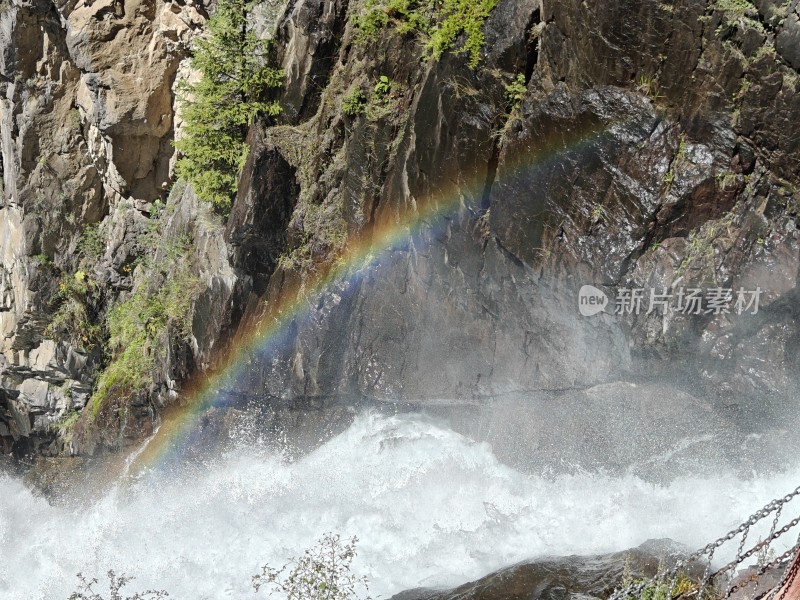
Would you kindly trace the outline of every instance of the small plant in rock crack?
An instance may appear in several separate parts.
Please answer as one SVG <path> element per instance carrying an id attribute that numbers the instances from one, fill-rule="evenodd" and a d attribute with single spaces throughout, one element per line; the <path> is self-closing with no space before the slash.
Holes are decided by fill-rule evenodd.
<path id="1" fill-rule="evenodd" d="M 525 74 L 519 73 L 512 82 L 505 86 L 505 91 L 504 95 L 506 103 L 510 110 L 516 110 L 522 103 L 527 92 L 527 85 L 525 79 Z"/>
<path id="2" fill-rule="evenodd" d="M 270 588 L 269 594 L 278 593 L 290 600 L 372 600 L 367 596 L 362 597 L 356 589 L 363 588 L 364 593 L 368 592 L 367 577 L 358 577 L 351 572 L 351 563 L 356 554 L 355 546 L 358 540 L 355 536 L 348 543 L 343 543 L 339 535 L 325 534 L 314 547 L 309 549 L 299 558 L 295 558 L 278 570 L 267 565 L 263 566 L 261 574 L 253 576 L 253 587 L 257 591 L 266 586 Z"/>
<path id="3" fill-rule="evenodd" d="M 664 98 L 664 97 L 660 92 L 660 87 L 656 78 L 643 75 L 639 79 L 636 90 L 643 95 L 648 97 L 651 101 L 656 102 Z"/>
<path id="4" fill-rule="evenodd" d="M 392 84 L 389 78 L 385 75 L 381 75 L 379 79 L 374 88 L 374 97 L 376 101 L 385 101 L 389 94 L 392 90 Z"/>
<path id="5" fill-rule="evenodd" d="M 366 103 L 366 97 L 364 93 L 361 89 L 355 88 L 343 99 L 342 106 L 342 111 L 346 116 L 355 117 L 361 114 L 365 111 Z"/>
<path id="6" fill-rule="evenodd" d="M 94 586 L 98 585 L 98 580 L 93 578 L 89 580 L 80 573 L 76 574 L 80 582 L 77 590 L 70 595 L 68 600 L 157 600 L 163 598 L 168 598 L 169 594 L 165 591 L 150 590 L 142 592 L 137 592 L 130 596 L 123 596 L 122 589 L 134 578 L 124 575 L 118 575 L 111 569 L 107 574 L 109 582 L 109 596 L 107 597 L 101 595 L 94 590 Z"/>

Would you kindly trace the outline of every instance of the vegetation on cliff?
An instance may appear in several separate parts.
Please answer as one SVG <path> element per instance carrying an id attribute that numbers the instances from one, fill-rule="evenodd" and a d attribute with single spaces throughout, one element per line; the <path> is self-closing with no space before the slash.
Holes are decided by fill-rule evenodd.
<path id="1" fill-rule="evenodd" d="M 248 127 L 257 116 L 273 116 L 282 112 L 278 102 L 268 99 L 268 90 L 281 87 L 284 79 L 282 71 L 271 66 L 269 61 L 270 41 L 256 37 L 249 22 L 254 6 L 258 3 L 253 0 L 221 0 L 207 26 L 208 33 L 197 40 L 191 64 L 202 76 L 197 82 L 183 82 L 180 87 L 183 103 L 183 134 L 174 144 L 182 155 L 177 164 L 177 175 L 191 183 L 199 198 L 210 202 L 223 212 L 228 211 L 236 191 L 238 176 L 247 156 L 248 147 L 245 141 Z"/>
<path id="2" fill-rule="evenodd" d="M 463 44 L 455 52 L 469 55 L 469 65 L 475 67 L 481 62 L 481 54 L 485 41 L 483 25 L 500 0 L 391 0 L 387 2 L 380 0 L 368 0 L 365 6 L 365 12 L 356 19 L 356 25 L 365 39 L 374 38 L 383 28 L 394 27 L 401 33 L 416 33 L 423 37 L 430 56 L 438 60 L 445 52 L 455 49 L 460 36 L 464 36 Z"/>
<path id="3" fill-rule="evenodd" d="M 167 210 L 162 208 L 142 240 L 147 252 L 138 260 L 136 284 L 130 295 L 112 307 L 107 316 L 109 339 L 107 348 L 112 359 L 100 375 L 91 401 L 92 414 L 94 418 L 109 398 L 124 399 L 151 385 L 156 365 L 168 350 L 170 340 L 182 340 L 190 336 L 192 307 L 200 284 L 192 269 L 190 261 L 191 241 L 185 237 L 175 238 L 161 234 Z"/>
<path id="4" fill-rule="evenodd" d="M 101 318 L 102 306 L 102 289 L 93 278 L 93 269 L 103 251 L 104 242 L 97 225 L 89 225 L 83 232 L 78 244 L 78 269 L 73 273 L 62 274 L 59 283 L 58 290 L 53 300 L 53 311 L 50 321 L 45 330 L 46 335 L 67 340 L 76 347 L 88 352 L 100 347 L 104 337 L 104 329 Z"/>

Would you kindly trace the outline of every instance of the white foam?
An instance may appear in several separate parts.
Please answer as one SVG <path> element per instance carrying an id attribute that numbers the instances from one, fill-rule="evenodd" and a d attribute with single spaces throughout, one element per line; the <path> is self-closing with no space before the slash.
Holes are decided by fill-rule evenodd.
<path id="1" fill-rule="evenodd" d="M 387 596 L 410 587 L 460 584 L 517 561 L 541 555 L 583 554 L 627 549 L 653 537 L 669 537 L 695 548 L 726 532 L 770 500 L 794 488 L 800 480 L 800 468 L 786 474 L 743 480 L 723 474 L 711 481 L 684 476 L 661 488 L 631 476 L 616 478 L 585 474 L 548 480 L 526 476 L 498 462 L 487 444 L 476 443 L 432 421 L 414 416 L 389 417 L 370 414 L 360 416 L 346 432 L 294 463 L 257 449 L 243 449 L 227 455 L 185 477 L 145 475 L 128 490 L 114 490 L 81 509 L 52 506 L 12 478 L 0 479 L 0 596 L 11 600 L 66 599 L 75 588 L 77 571 L 100 578 L 109 568 L 137 577 L 129 589 L 166 588 L 174 598 L 189 600 L 251 597 L 250 578 L 264 562 L 277 566 L 306 549 L 326 531 L 359 536 L 359 554 L 353 569 L 370 578 L 372 595 Z"/>

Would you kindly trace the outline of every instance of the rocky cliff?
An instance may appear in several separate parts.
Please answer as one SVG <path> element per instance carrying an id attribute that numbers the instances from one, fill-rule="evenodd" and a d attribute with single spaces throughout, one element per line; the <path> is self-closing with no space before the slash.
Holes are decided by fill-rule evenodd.
<path id="1" fill-rule="evenodd" d="M 799 335 L 797 297 L 800 116 L 800 11 L 797 1 L 625 0 L 602 4 L 572 0 L 500 0 L 486 21 L 479 65 L 457 51 L 431 57 L 419 35 L 389 24 L 378 36 L 366 37 L 357 25 L 367 9 L 359 0 L 296 0 L 280 6 L 274 29 L 277 57 L 286 73 L 280 119 L 254 123 L 249 135 L 250 152 L 231 214 L 222 219 L 171 178 L 173 136 L 181 123 L 174 82 L 185 75 L 190 42 L 214 7 L 161 1 L 56 2 L 12 0 L 1 9 L 3 197 L 1 445 L 6 453 L 80 454 L 117 447 L 150 433 L 164 407 L 180 400 L 182 382 L 220 368 L 221 355 L 345 253 L 350 243 L 393 232 L 373 261 L 307 299 L 278 344 L 249 358 L 243 374 L 219 391 L 232 404 L 316 410 L 345 405 L 462 406 L 488 414 L 494 439 L 504 438 L 514 423 L 498 418 L 497 401 L 544 422 L 522 438 L 547 451 L 541 434 L 564 422 L 563 407 L 585 414 L 591 428 L 559 428 L 554 438 L 608 448 L 621 468 L 630 463 L 618 441 L 629 435 L 652 440 L 648 455 L 668 450 L 666 439 L 687 431 L 699 438 L 739 431 L 736 445 L 758 428 L 777 428 L 794 409 Z M 193 272 L 188 336 L 166 326 L 148 386 L 88 400 L 110 358 L 104 324 L 111 308 L 132 295 L 146 276 L 140 258 L 181 237 L 191 240 L 179 261 Z M 761 290 L 759 310 L 647 311 L 650 289 Z M 590 283 L 612 298 L 606 314 L 583 318 L 578 311 L 578 290 Z M 84 325 L 54 328 L 54 314 L 77 296 Z M 612 315 L 614 304 L 635 288 L 645 290 L 644 310 Z M 86 333 L 91 323 L 101 324 L 95 344 Z M 408 214 L 436 215 L 409 226 Z"/>

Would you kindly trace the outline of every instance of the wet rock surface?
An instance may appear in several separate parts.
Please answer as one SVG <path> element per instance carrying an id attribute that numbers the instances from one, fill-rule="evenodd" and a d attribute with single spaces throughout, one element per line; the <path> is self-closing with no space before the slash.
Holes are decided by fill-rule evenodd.
<path id="1" fill-rule="evenodd" d="M 606 598 L 619 586 L 626 571 L 639 577 L 655 577 L 660 564 L 667 565 L 674 562 L 681 553 L 679 547 L 668 540 L 652 540 L 633 550 L 613 554 L 584 557 L 545 558 L 524 562 L 498 571 L 478 580 L 450 590 L 412 590 L 393 596 L 391 600 L 549 600 Z"/>
<path id="2" fill-rule="evenodd" d="M 182 381 L 224 369 L 225 352 L 262 325 L 272 308 L 329 267 L 349 241 L 371 239 L 376 260 L 297 302 L 295 317 L 219 391 L 222 406 L 267 406 L 280 411 L 341 406 L 391 406 L 399 410 L 459 407 L 482 414 L 491 436 L 514 424 L 504 405 L 525 415 L 550 398 L 545 425 L 519 435 L 549 465 L 548 440 L 560 437 L 608 451 L 621 471 L 694 443 L 730 456 L 751 432 L 784 430 L 797 391 L 798 137 L 797 7 L 762 0 L 740 14 L 714 2 L 621 0 L 601 9 L 578 2 L 500 2 L 485 26 L 487 42 L 480 67 L 471 69 L 464 55 L 449 53 L 432 62 L 415 36 L 390 33 L 364 43 L 353 29 L 359 3 L 306 0 L 268 7 L 276 16 L 276 55 L 288 74 L 281 120 L 254 124 L 237 200 L 225 224 L 184 189 L 166 199 L 175 157 L 170 143 L 180 122 L 173 85 L 183 75 L 191 37 L 202 29 L 208 6 L 182 3 L 11 3 L 0 17 L 3 179 L 0 292 L 3 361 L 0 401 L 0 445 L 5 453 L 79 454 L 127 445 L 152 432 L 163 408 L 180 398 Z M 150 387 L 132 402 L 130 411 L 108 415 L 109 436 L 70 441 L 58 427 L 67 414 L 83 411 L 105 357 L 48 331 L 60 279 L 79 270 L 81 236 L 97 224 L 105 242 L 91 274 L 99 286 L 96 319 L 133 288 L 144 234 L 160 209 L 156 198 L 170 206 L 163 236 L 193 238 L 192 264 L 203 285 L 193 307 L 192 339 L 172 344 Z M 650 290 L 761 288 L 759 314 L 712 311 L 688 314 L 648 307 Z M 636 457 L 618 443 L 617 423 L 629 423 L 637 437 L 677 431 L 674 447 L 660 435 Z M 599 286 L 610 298 L 606 314 L 582 318 L 576 297 L 583 284 Z M 626 289 L 646 290 L 639 314 L 611 315 Z M 341 103 L 355 88 L 366 93 L 363 114 L 345 115 Z M 585 432 L 568 431 L 559 415 L 567 407 L 585 415 Z M 518 106 L 508 104 L 506 86 L 520 74 L 528 87 Z M 377 103 L 371 93 L 381 75 L 391 80 L 391 93 Z M 688 407 L 694 424 L 659 417 Z M 397 225 L 410 214 L 421 218 L 405 231 Z"/>
<path id="3" fill-rule="evenodd" d="M 401 118 L 384 121 L 394 129 L 396 153 L 381 157 L 390 140 L 367 133 L 368 119 L 349 121 L 329 108 L 345 87 L 329 85 L 316 116 L 294 127 L 323 141 L 324 155 L 311 152 L 304 157 L 326 174 L 310 186 L 301 180 L 297 215 L 307 194 L 324 208 L 337 201 L 351 228 L 377 227 L 414 202 L 454 203 L 444 218 L 416 231 L 410 244 L 388 250 L 378 265 L 307 305 L 311 317 L 298 319 L 284 343 L 283 361 L 255 364 L 234 391 L 244 393 L 256 386 L 283 402 L 344 397 L 422 405 L 477 405 L 506 394 L 535 401 L 537 393 L 563 392 L 570 403 L 593 386 L 641 376 L 676 382 L 680 390 L 709 402 L 724 431 L 775 426 L 793 412 L 795 327 L 796 197 L 791 161 L 793 143 L 783 137 L 798 113 L 789 97 L 797 72 L 781 59 L 764 60 L 784 24 L 764 28 L 712 4 L 678 3 L 669 10 L 657 2 L 620 3 L 607 12 L 570 2 L 499 8 L 487 25 L 487 38 L 504 42 L 486 55 L 486 67 L 471 73 L 451 57 L 410 74 L 402 58 L 414 51 L 393 39 L 375 42 L 382 57 L 379 69 L 398 81 Z M 576 307 L 578 289 L 585 283 L 601 286 L 613 300 L 625 289 L 657 290 L 689 288 L 763 289 L 760 314 L 687 314 L 648 309 L 646 296 L 640 314 L 580 318 Z M 529 69 L 528 93 L 519 108 L 504 117 L 503 80 L 490 75 L 491 69 Z M 362 59 L 357 46 L 342 45 L 333 76 L 348 79 Z M 273 303 L 290 288 L 295 276 L 279 267 L 263 299 Z M 352 180 L 347 169 L 366 173 L 380 192 L 369 205 L 364 187 Z M 370 173 L 364 145 L 385 162 L 385 175 Z M 651 389 L 629 400 L 632 414 L 656 397 Z M 619 406 L 612 419 L 623 418 L 628 409 Z"/>

